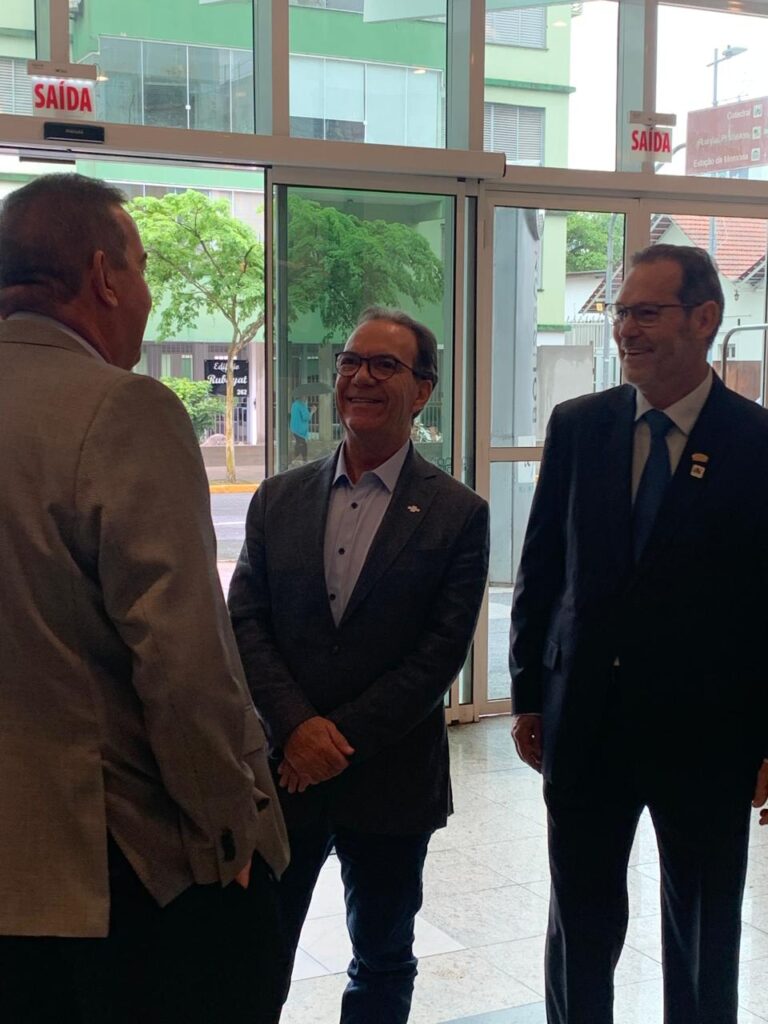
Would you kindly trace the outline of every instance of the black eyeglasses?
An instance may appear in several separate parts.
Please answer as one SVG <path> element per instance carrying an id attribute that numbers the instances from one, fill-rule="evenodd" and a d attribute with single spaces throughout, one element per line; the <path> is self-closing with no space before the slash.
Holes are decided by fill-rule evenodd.
<path id="1" fill-rule="evenodd" d="M 638 303 L 630 305 L 626 305 L 619 303 L 611 303 L 606 306 L 606 311 L 614 325 L 621 325 L 631 316 L 639 326 L 653 326 L 660 320 L 662 310 L 670 308 L 679 308 L 688 310 L 695 308 L 695 304 L 670 304 Z"/>
<path id="2" fill-rule="evenodd" d="M 338 374 L 344 377 L 353 377 L 360 369 L 364 362 L 367 366 L 370 376 L 375 380 L 381 382 L 389 379 L 402 368 L 409 371 L 419 378 L 425 376 L 417 370 L 391 355 L 385 354 L 366 357 L 351 351 L 343 351 L 336 356 L 335 364 Z"/>

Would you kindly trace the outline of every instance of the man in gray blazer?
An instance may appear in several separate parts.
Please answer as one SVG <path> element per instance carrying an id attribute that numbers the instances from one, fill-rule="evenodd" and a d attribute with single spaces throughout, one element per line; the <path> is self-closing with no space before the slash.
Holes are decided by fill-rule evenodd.
<path id="1" fill-rule="evenodd" d="M 283 994 L 274 987 L 275 877 L 287 863 L 284 828 L 266 760 L 263 732 L 245 686 L 217 575 L 206 478 L 189 418 L 173 394 L 157 381 L 127 372 L 137 361 L 151 302 L 143 274 L 146 254 L 118 189 L 77 175 L 43 176 L 6 197 L 0 212 L 0 358 L 3 369 L 0 442 L 3 511 L 0 526 L 0 1019 L 16 1024 L 242 1020 L 275 1021 Z"/>
<path id="2" fill-rule="evenodd" d="M 488 559 L 488 505 L 477 495 L 420 457 L 409 442 L 412 420 L 426 404 L 437 378 L 436 341 L 431 331 L 400 311 L 373 308 L 365 312 L 337 360 L 336 402 L 347 436 L 333 456 L 264 481 L 254 497 L 247 517 L 246 540 L 230 589 L 230 609 L 251 692 L 267 726 L 291 844 L 292 862 L 280 885 L 287 941 L 294 952 L 320 868 L 334 846 L 341 863 L 353 953 L 341 1014 L 343 1024 L 400 1024 L 408 1019 L 416 967 L 412 949 L 414 920 L 421 904 L 423 866 L 431 833 L 446 824 L 451 802 L 443 697 L 467 655 L 484 591 Z"/>

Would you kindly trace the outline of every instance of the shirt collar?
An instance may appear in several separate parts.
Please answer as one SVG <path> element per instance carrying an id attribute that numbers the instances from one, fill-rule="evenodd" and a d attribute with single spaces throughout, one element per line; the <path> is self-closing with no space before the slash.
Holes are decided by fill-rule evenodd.
<path id="1" fill-rule="evenodd" d="M 379 466 L 362 474 L 358 483 L 362 482 L 366 476 L 376 476 L 391 495 L 394 490 L 411 446 L 410 439 L 387 460 Z M 337 461 L 336 470 L 332 486 L 336 486 L 342 479 L 347 483 L 351 483 L 346 469 L 345 454 L 345 447 L 343 442 L 339 449 L 339 455 Z"/>
<path id="2" fill-rule="evenodd" d="M 102 362 L 106 362 L 103 356 L 79 334 L 69 327 L 54 318 L 33 312 L 25 311 L 19 311 L 11 314 L 6 318 L 7 320 L 18 319 L 29 320 L 46 324 L 53 326 L 76 341 L 90 354 Z"/>
<path id="3" fill-rule="evenodd" d="M 681 432 L 685 435 L 689 435 L 709 395 L 712 385 L 712 371 L 710 368 L 703 382 L 682 398 L 663 410 Z M 636 389 L 636 406 L 635 421 L 639 420 L 645 413 L 653 407 L 645 398 L 640 391 Z"/>

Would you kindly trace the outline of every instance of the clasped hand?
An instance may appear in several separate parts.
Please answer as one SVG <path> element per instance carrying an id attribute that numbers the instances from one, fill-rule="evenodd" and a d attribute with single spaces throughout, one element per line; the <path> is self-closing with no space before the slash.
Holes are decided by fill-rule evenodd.
<path id="1" fill-rule="evenodd" d="M 348 767 L 350 758 L 354 753 L 354 749 L 332 721 L 321 716 L 313 716 L 297 726 L 285 742 L 283 750 L 284 758 L 278 768 L 279 785 L 290 793 L 304 792 L 308 786 L 326 781 L 338 775 Z"/>

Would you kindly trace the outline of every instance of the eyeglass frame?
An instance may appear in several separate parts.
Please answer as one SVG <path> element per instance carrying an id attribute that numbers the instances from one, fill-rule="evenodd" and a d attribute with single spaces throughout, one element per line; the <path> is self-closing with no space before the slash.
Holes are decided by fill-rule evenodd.
<path id="1" fill-rule="evenodd" d="M 703 303 L 686 304 L 680 303 L 664 303 L 641 302 L 633 304 L 613 303 L 606 304 L 605 310 L 614 327 L 624 323 L 630 315 L 639 326 L 654 326 L 660 318 L 660 310 L 668 308 L 677 308 L 690 310 Z M 635 312 L 638 307 L 651 307 L 654 311 L 654 319 L 649 320 L 639 317 Z"/>
<path id="2" fill-rule="evenodd" d="M 380 383 L 385 382 L 398 374 L 397 365 L 409 371 L 418 379 L 431 380 L 430 376 L 405 363 L 394 355 L 387 353 L 379 353 L 372 356 L 364 356 L 348 350 L 343 350 L 337 354 L 334 361 L 337 374 L 347 379 L 352 379 L 359 371 L 365 362 L 368 372 L 372 379 Z M 391 374 L 386 377 L 378 377 L 372 372 L 371 365 L 372 361 L 383 358 L 392 360 L 396 365 Z M 342 373 L 339 364 L 339 360 L 345 357 L 351 357 L 359 363 L 352 373 L 348 374 Z"/>

